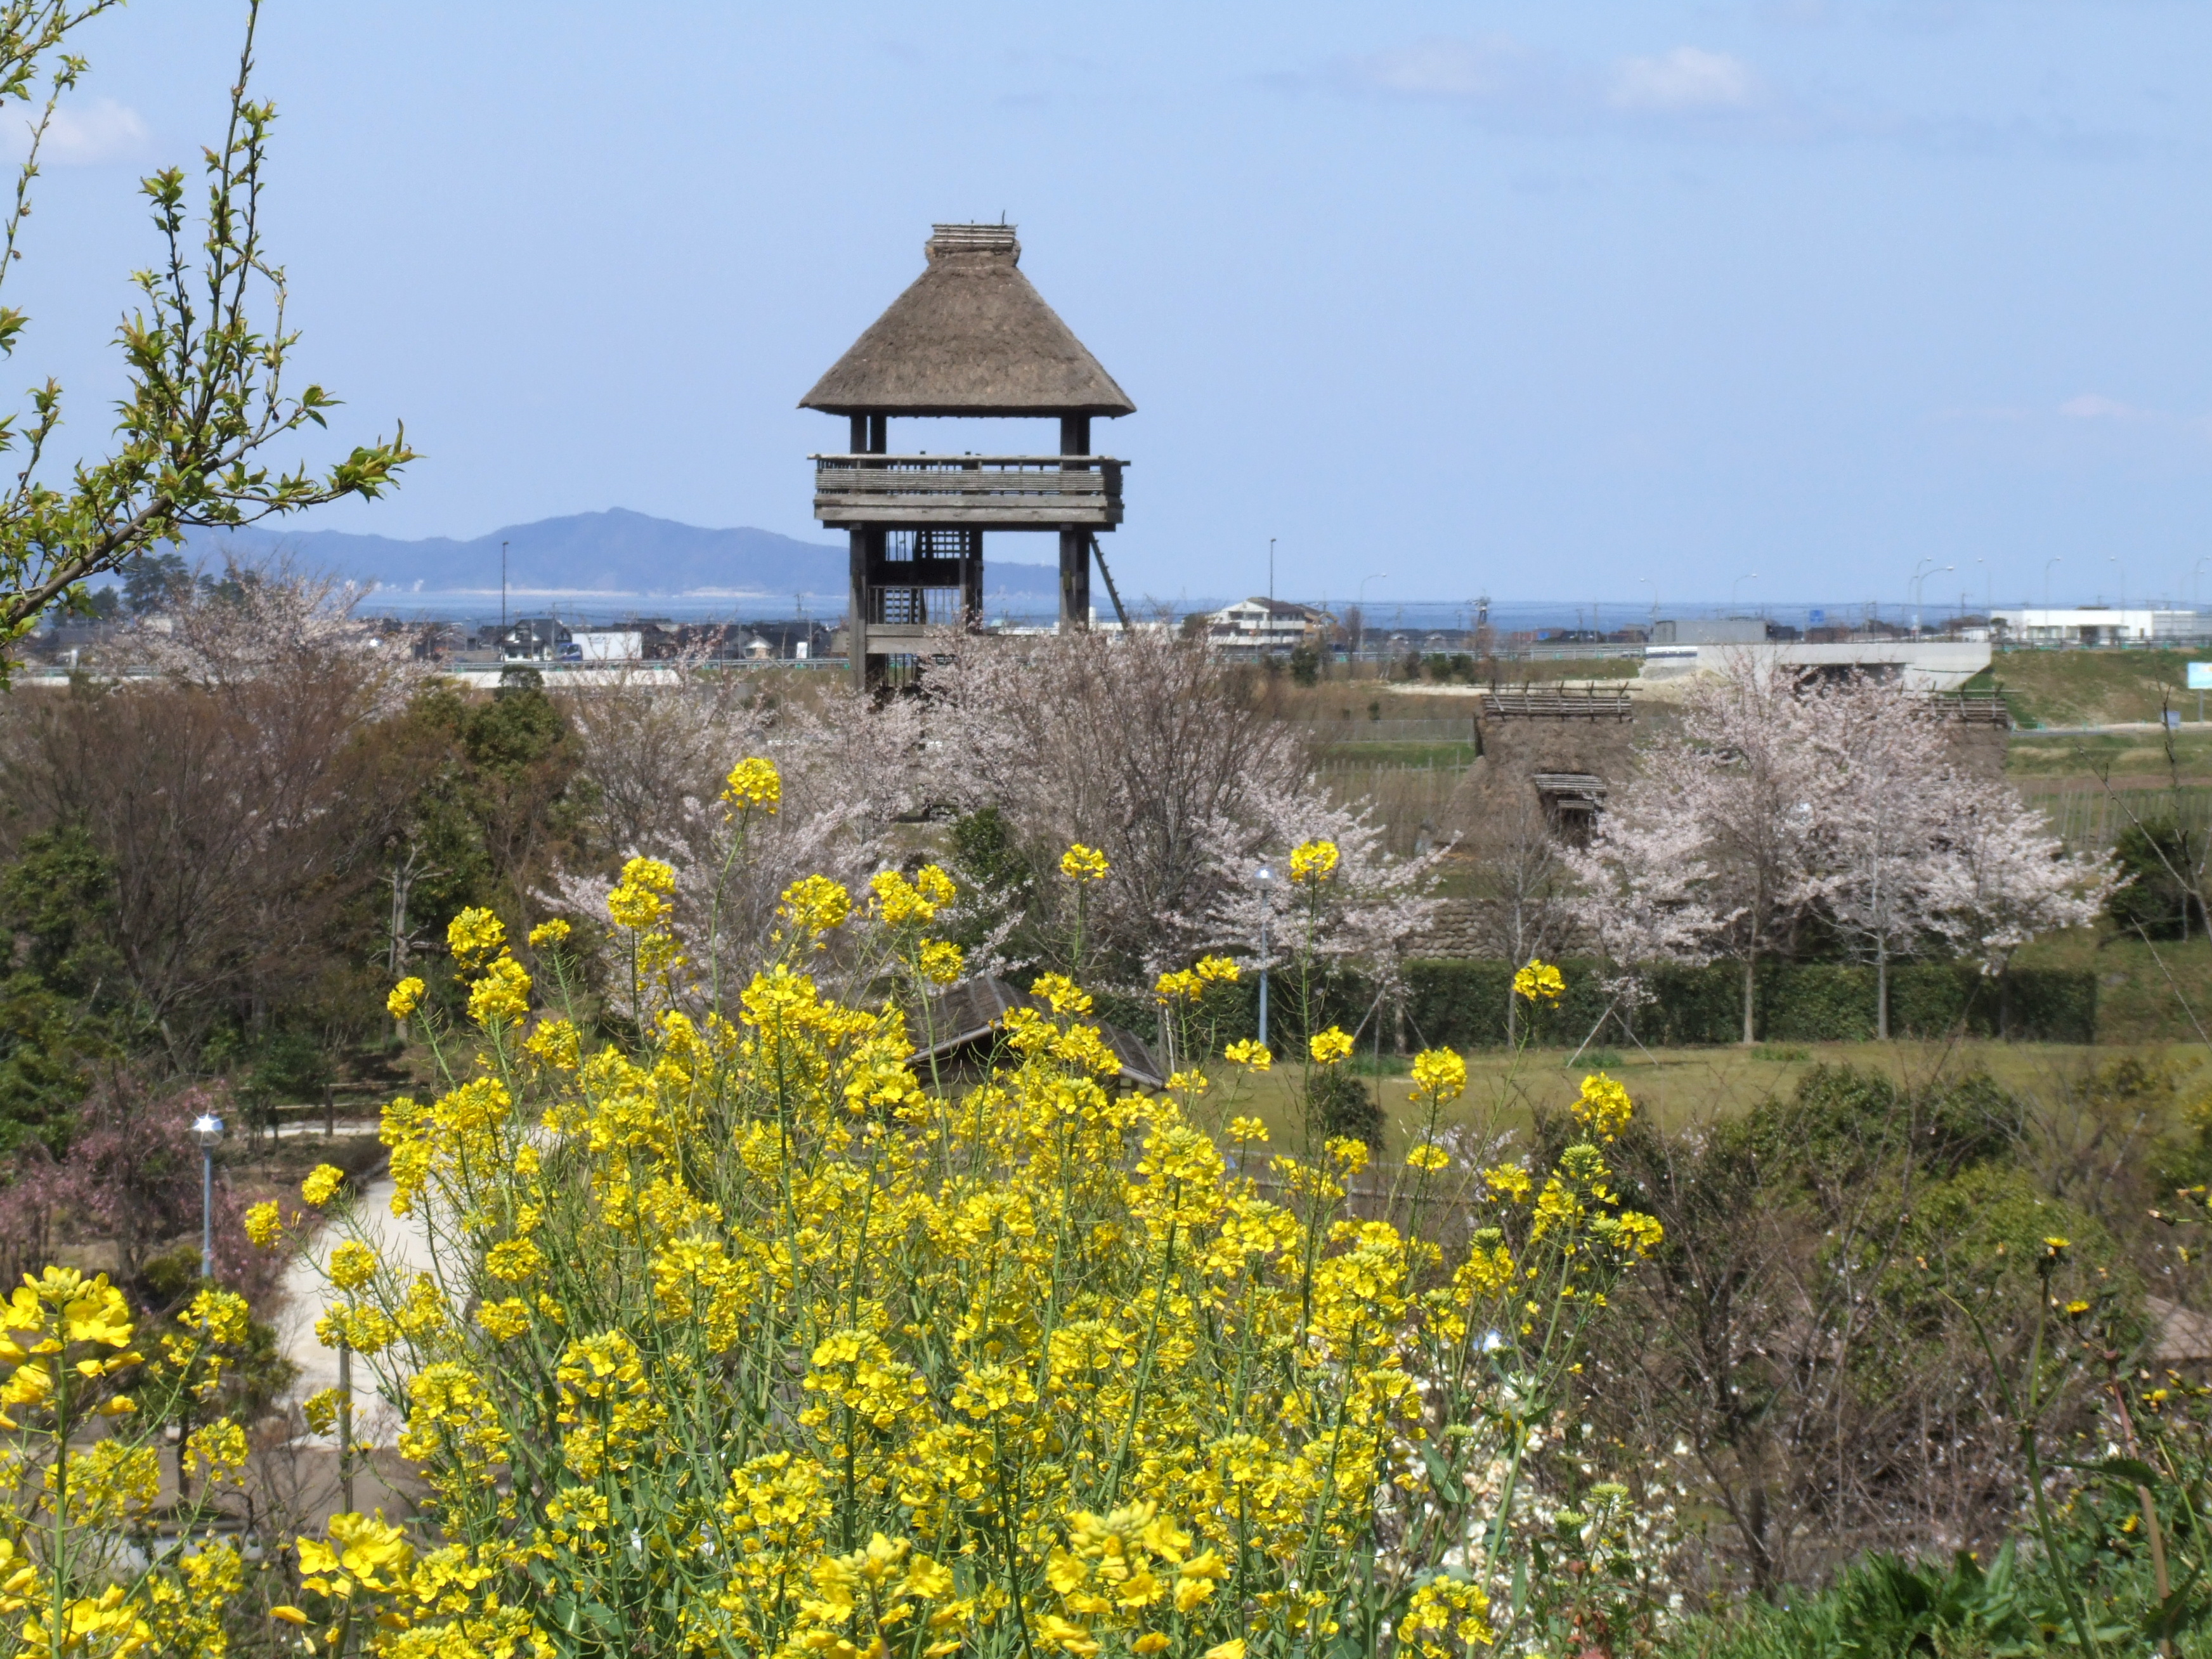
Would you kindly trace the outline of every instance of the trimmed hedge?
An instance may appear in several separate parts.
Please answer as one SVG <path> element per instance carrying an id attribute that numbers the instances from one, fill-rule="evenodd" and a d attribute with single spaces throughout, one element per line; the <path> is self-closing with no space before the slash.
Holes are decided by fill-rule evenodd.
<path id="1" fill-rule="evenodd" d="M 1976 1036 L 2087 1043 L 2095 1041 L 2097 983 L 2089 970 L 2016 969 L 1991 979 L 1970 964 L 1911 963 L 1892 968 L 1889 991 L 1893 1035 L 1939 1036 L 1960 1030 Z M 1875 975 L 1873 968 L 1852 964 L 1766 963 L 1756 970 L 1755 1030 L 1762 1042 L 1867 1041 L 1875 1035 Z M 1493 962 L 1425 960 L 1409 963 L 1408 1035 L 1427 1044 L 1467 1048 L 1502 1047 L 1506 1040 L 1505 1009 L 1513 967 Z M 1730 1043 L 1741 1039 L 1741 967 L 1723 962 L 1697 968 L 1661 967 L 1647 976 L 1656 999 L 1634 1012 L 1634 1036 L 1650 1047 Z M 1562 963 L 1569 989 L 1556 1009 L 1522 1007 L 1540 1046 L 1579 1044 L 1607 1013 L 1600 964 L 1590 962 Z M 1608 1047 L 1626 1039 L 1616 1016 L 1596 1039 Z"/>

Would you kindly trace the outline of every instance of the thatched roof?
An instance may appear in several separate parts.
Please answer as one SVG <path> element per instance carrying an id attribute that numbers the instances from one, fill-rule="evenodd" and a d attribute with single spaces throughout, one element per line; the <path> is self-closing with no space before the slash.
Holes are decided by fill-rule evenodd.
<path id="1" fill-rule="evenodd" d="M 1133 412 L 1134 404 L 1017 268 L 1020 252 L 1012 226 L 938 224 L 927 247 L 927 267 L 801 400 L 800 406 L 833 413 L 910 416 L 1119 416 Z"/>

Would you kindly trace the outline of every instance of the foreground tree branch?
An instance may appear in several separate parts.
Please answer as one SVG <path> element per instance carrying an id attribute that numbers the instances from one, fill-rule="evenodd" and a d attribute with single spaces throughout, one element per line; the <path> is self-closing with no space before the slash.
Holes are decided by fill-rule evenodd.
<path id="1" fill-rule="evenodd" d="M 402 427 L 317 474 L 298 461 L 287 471 L 267 457 L 276 444 L 310 425 L 322 428 L 337 401 L 316 383 L 289 392 L 285 371 L 298 334 L 286 326 L 287 282 L 264 243 L 259 210 L 274 105 L 248 98 L 259 0 L 249 0 L 246 35 L 222 143 L 204 152 L 206 206 L 195 248 L 183 168 L 164 168 L 142 182 L 164 246 L 159 264 L 133 274 L 141 302 L 117 329 L 131 383 L 118 406 L 112 454 L 74 463 L 65 488 L 48 481 L 49 446 L 63 416 L 63 391 L 52 379 L 32 391 L 29 416 L 0 418 L 0 448 L 20 459 L 13 485 L 0 500 L 0 678 L 4 678 L 13 647 L 52 605 L 82 600 L 82 585 L 159 543 L 178 543 L 191 527 L 234 526 L 353 496 L 376 499 L 412 458 Z M 0 283 L 14 262 L 45 136 L 60 98 L 82 76 L 84 60 L 62 50 L 68 37 L 115 0 L 0 0 L 0 98 L 30 102 L 42 84 L 46 94 L 0 235 Z M 0 355 L 9 355 L 27 319 L 15 308 L 0 307 Z"/>

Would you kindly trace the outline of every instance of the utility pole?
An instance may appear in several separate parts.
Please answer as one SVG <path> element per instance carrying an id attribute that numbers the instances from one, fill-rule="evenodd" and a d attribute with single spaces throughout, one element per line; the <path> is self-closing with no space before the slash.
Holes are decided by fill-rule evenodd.
<path id="1" fill-rule="evenodd" d="M 1258 997 L 1257 1039 L 1262 1048 L 1267 1046 L 1268 1017 L 1268 923 L 1273 873 L 1270 866 L 1263 863 L 1255 873 L 1261 902 L 1259 947 L 1261 966 Z"/>

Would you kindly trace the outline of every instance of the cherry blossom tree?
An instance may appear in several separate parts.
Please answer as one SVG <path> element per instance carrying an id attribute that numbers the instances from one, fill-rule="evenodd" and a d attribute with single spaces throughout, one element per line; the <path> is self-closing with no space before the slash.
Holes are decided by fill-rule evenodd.
<path id="1" fill-rule="evenodd" d="M 1574 857 L 1587 892 L 1579 914 L 1609 958 L 1618 963 L 1729 958 L 1741 964 L 1743 1042 L 1755 1042 L 1755 969 L 1760 957 L 1787 950 L 1819 891 L 1811 858 L 1820 785 L 1797 674 L 1790 669 L 1743 662 L 1691 690 L 1677 724 L 1645 746 L 1634 776 L 1615 793 L 1587 849 Z"/>
<path id="2" fill-rule="evenodd" d="M 1876 969 L 1876 1036 L 1889 1038 L 1889 970 L 1892 961 L 1947 934 L 1947 900 L 1955 892 L 1944 829 L 1961 799 L 1961 781 L 1949 763 L 1938 718 L 1922 697 L 1862 678 L 1815 690 L 1808 699 L 1808 738 L 1820 763 L 1816 878 L 1821 908 L 1842 942 Z"/>
<path id="3" fill-rule="evenodd" d="M 1793 949 L 1813 922 L 1876 970 L 1877 1033 L 1887 1038 L 1889 972 L 1895 959 L 1934 951 L 1967 957 L 1998 974 L 2019 946 L 2043 932 L 2090 922 L 2114 881 L 2108 860 L 2067 856 L 2043 822 L 2002 780 L 1979 777 L 1957 761 L 1939 713 L 1923 695 L 1864 678 L 1823 683 L 1778 665 L 1739 665 L 1725 677 L 1692 690 L 1679 726 L 1650 742 L 1585 851 L 1568 855 L 1582 884 L 1575 911 L 1586 933 L 1611 962 L 1631 965 L 1728 958 L 1742 964 L 1743 1042 L 1756 1040 L 1755 967 L 1759 957 Z"/>
<path id="4" fill-rule="evenodd" d="M 966 815 L 994 808 L 1008 842 L 1004 856 L 1024 873 L 1018 884 L 1033 915 L 1010 949 L 1017 957 L 1073 969 L 1057 957 L 1073 934 L 1054 909 L 1073 902 L 1074 890 L 1057 873 L 1060 854 L 1079 842 L 1106 854 L 1108 874 L 1084 889 L 1086 969 L 1128 990 L 1144 990 L 1160 970 L 1183 966 L 1210 942 L 1211 919 L 1229 884 L 1249 876 L 1233 869 L 1224 848 L 1297 795 L 1317 793 L 1304 746 L 1292 729 L 1240 694 L 1231 670 L 1204 646 L 1160 629 L 1009 639 L 948 635 L 924 678 L 927 787 L 934 803 Z"/>
<path id="5" fill-rule="evenodd" d="M 1992 974 L 2002 971 L 2014 950 L 2043 932 L 2090 923 L 2112 888 L 2111 860 L 2067 855 L 2042 818 L 2000 780 L 1979 778 L 1956 762 L 1940 713 L 1923 697 L 1897 684 L 1856 677 L 1820 687 L 1806 700 L 1808 731 L 1826 789 L 1818 802 L 1818 906 L 1842 941 L 1876 969 L 1877 1036 L 1890 1036 L 1888 985 L 1892 961 L 1933 948 L 1978 960 Z"/>

